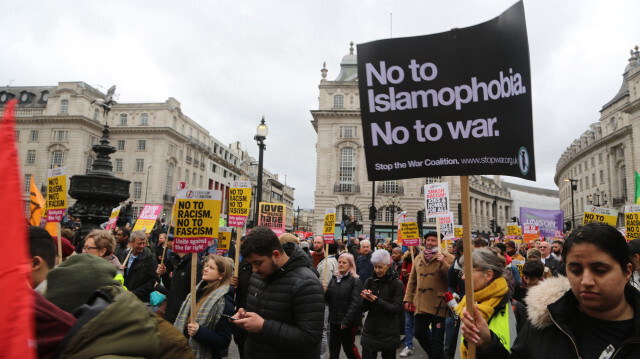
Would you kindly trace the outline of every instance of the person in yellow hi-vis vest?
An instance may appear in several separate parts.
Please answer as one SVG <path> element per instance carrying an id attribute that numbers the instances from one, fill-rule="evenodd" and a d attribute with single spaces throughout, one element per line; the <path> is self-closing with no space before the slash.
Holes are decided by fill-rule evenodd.
<path id="1" fill-rule="evenodd" d="M 477 309 L 473 315 L 483 317 L 489 325 L 492 337 L 496 336 L 499 340 L 495 342 L 499 351 L 510 352 L 510 347 L 515 339 L 515 327 L 515 322 L 510 303 L 510 291 L 506 280 L 504 276 L 506 261 L 497 251 L 487 248 L 479 248 L 472 251 L 473 267 L 474 299 L 477 303 Z M 459 349 L 460 358 L 468 358 L 466 341 L 463 335 Z M 456 312 L 460 315 L 467 315 L 465 308 L 467 296 L 464 296 L 456 308 Z"/>

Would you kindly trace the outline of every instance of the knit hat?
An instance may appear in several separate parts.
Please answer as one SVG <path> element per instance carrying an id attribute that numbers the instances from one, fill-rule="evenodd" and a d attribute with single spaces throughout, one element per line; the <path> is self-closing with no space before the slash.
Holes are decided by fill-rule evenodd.
<path id="1" fill-rule="evenodd" d="M 62 250 L 62 254 L 64 258 L 66 258 L 70 256 L 70 255 L 74 253 L 75 249 L 74 247 L 68 239 L 64 237 L 61 237 Z M 58 252 L 58 243 L 57 236 L 52 236 L 52 239 L 56 248 L 56 256 Z"/>
<path id="2" fill-rule="evenodd" d="M 117 285 L 121 283 L 113 279 L 117 273 L 116 269 L 113 264 L 100 257 L 86 253 L 71 256 L 65 261 L 47 274 L 47 290 L 45 296 L 48 300 L 64 310 L 71 313 L 78 307 L 86 303 L 93 293 L 102 286 Z"/>
<path id="3" fill-rule="evenodd" d="M 504 244 L 507 246 L 514 248 L 516 248 L 516 245 L 514 241 L 508 241 Z"/>

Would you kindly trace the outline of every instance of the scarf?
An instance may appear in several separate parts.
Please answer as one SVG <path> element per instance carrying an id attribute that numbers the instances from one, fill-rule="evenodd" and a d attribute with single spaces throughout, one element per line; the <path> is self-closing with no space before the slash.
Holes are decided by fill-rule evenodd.
<path id="1" fill-rule="evenodd" d="M 478 310 L 485 320 L 488 322 L 493 315 L 495 307 L 501 302 L 508 291 L 508 286 L 505 277 L 499 277 L 484 288 L 474 293 L 474 299 L 477 303 Z M 456 308 L 455 310 L 460 316 L 462 313 L 462 309 L 466 307 L 466 302 L 467 296 L 465 295 Z M 462 339 L 460 347 L 461 358 L 467 358 L 468 354 L 466 346 Z"/>
<path id="2" fill-rule="evenodd" d="M 433 257 L 437 254 L 437 247 L 433 247 L 435 248 L 426 248 L 423 253 L 426 261 L 427 263 L 431 261 Z"/>
<path id="3" fill-rule="evenodd" d="M 201 326 L 214 331 L 217 324 L 224 310 L 225 304 L 225 296 L 228 292 L 230 287 L 228 284 L 219 287 L 207 296 L 196 314 L 196 322 Z M 174 325 L 181 333 L 184 333 L 186 326 L 189 321 L 191 305 L 191 294 L 188 294 L 181 307 Z M 210 348 L 195 341 L 194 337 L 189 337 L 189 343 L 197 359 L 212 358 L 212 352 Z M 204 288 L 207 283 L 202 281 L 198 284 L 198 289 Z"/>

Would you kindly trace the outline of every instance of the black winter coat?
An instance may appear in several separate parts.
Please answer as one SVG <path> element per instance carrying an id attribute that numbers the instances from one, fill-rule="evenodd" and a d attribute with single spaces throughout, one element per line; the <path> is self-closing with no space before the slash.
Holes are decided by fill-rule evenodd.
<path id="1" fill-rule="evenodd" d="M 154 291 L 155 284 L 160 281 L 156 272 L 158 264 L 156 260 L 149 250 L 145 248 L 141 254 L 134 260 L 130 268 L 127 271 L 127 263 L 122 263 L 125 267 L 124 274 L 124 285 L 143 302 L 150 302 L 150 293 Z"/>
<path id="2" fill-rule="evenodd" d="M 360 309 L 362 301 L 361 293 L 363 289 L 363 285 L 359 278 L 355 278 L 349 273 L 342 278 L 340 282 L 337 281 L 337 277 L 334 275 L 328 285 L 325 294 L 325 301 L 329 306 L 329 317 L 328 321 L 331 323 L 338 323 L 347 327 L 355 326 L 359 324 L 361 317 L 361 311 Z"/>
<path id="3" fill-rule="evenodd" d="M 569 322 L 576 317 L 578 309 L 578 302 L 569 286 L 568 280 L 564 276 L 545 280 L 540 284 L 530 289 L 526 298 L 528 314 L 528 319 L 519 332 L 509 354 L 492 332 L 492 342 L 483 350 L 478 350 L 477 354 L 478 359 L 501 359 L 505 358 L 522 359 L 544 358 L 549 359 L 579 359 L 575 344 L 576 340 L 569 328 Z M 634 309 L 634 321 L 635 333 L 632 337 L 627 339 L 610 359 L 631 358 L 640 358 L 640 293 L 628 284 L 625 290 L 625 297 Z M 560 298 L 550 303 L 545 303 L 545 299 L 554 297 L 553 293 L 557 292 L 561 287 L 564 294 Z M 541 306 L 547 310 L 540 310 Z"/>
<path id="4" fill-rule="evenodd" d="M 163 285 L 168 289 L 166 310 L 164 319 L 173 324 L 180 310 L 182 303 L 190 292 L 191 284 L 191 262 L 192 254 L 187 254 L 181 259 L 176 253 L 172 253 L 170 257 L 165 262 L 166 272 L 162 277 Z M 196 283 L 202 279 L 202 273 L 203 267 L 201 261 L 198 261 L 197 266 Z"/>
<path id="5" fill-rule="evenodd" d="M 363 311 L 369 312 L 365 321 L 362 333 L 361 344 L 363 348 L 371 349 L 377 351 L 393 349 L 398 349 L 400 342 L 400 327 L 399 323 L 400 319 L 400 315 L 404 315 L 402 302 L 404 295 L 404 290 L 402 282 L 398 278 L 398 274 L 390 268 L 382 278 L 378 278 L 375 274 L 365 282 L 364 289 L 370 289 L 377 298 L 375 302 L 370 302 L 363 298 L 361 307 Z"/>
<path id="6" fill-rule="evenodd" d="M 309 258 L 296 244 L 292 249 L 287 262 L 270 277 L 263 279 L 257 274 L 253 274 L 250 280 L 247 298 L 247 311 L 255 312 L 265 320 L 262 329 L 259 333 L 249 333 L 244 347 L 246 358 L 280 358 L 284 359 L 295 358 L 318 358 L 320 354 L 320 345 L 324 322 L 324 313 L 325 309 L 323 289 L 317 276 L 308 268 Z"/>

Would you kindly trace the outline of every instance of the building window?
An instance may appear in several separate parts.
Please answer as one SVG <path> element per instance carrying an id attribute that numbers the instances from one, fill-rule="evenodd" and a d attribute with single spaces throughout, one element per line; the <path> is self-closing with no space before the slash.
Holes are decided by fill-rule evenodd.
<path id="1" fill-rule="evenodd" d="M 212 172 L 215 173 L 217 172 L 217 165 L 213 163 L 212 164 Z"/>
<path id="2" fill-rule="evenodd" d="M 126 126 L 127 124 L 127 114 L 121 114 L 120 117 L 120 125 L 122 126 Z"/>
<path id="3" fill-rule="evenodd" d="M 356 127 L 354 126 L 340 126 L 340 137 L 343 138 L 353 138 L 357 137 L 356 134 Z"/>
<path id="4" fill-rule="evenodd" d="M 91 146 L 95 145 L 98 141 L 97 142 L 97 137 L 91 135 L 89 136 L 90 138 L 90 146 Z"/>
<path id="5" fill-rule="evenodd" d="M 359 222 L 363 220 L 362 215 L 358 208 L 352 205 L 343 205 L 338 208 L 338 213 L 336 213 L 340 216 L 335 219 L 340 222 L 343 218 L 348 218 L 352 215 L 354 215 L 355 220 Z M 341 217 L 340 213 L 342 213 Z"/>
<path id="6" fill-rule="evenodd" d="M 340 156 L 339 180 L 339 184 L 341 192 L 350 192 L 354 190 L 355 180 L 355 164 L 356 160 L 355 155 L 355 149 L 351 147 L 346 147 L 341 149 Z"/>
<path id="7" fill-rule="evenodd" d="M 189 182 L 189 170 L 185 170 L 185 178 L 184 182 L 187 183 Z"/>
<path id="8" fill-rule="evenodd" d="M 24 177 L 24 190 L 25 192 L 29 192 L 30 190 L 31 174 L 25 174 Z"/>
<path id="9" fill-rule="evenodd" d="M 199 188 L 202 188 L 203 186 L 203 177 L 201 174 L 199 177 Z"/>
<path id="10" fill-rule="evenodd" d="M 440 183 L 441 181 L 441 177 L 439 176 L 437 177 L 426 177 L 425 185 L 426 184 Z"/>
<path id="11" fill-rule="evenodd" d="M 61 101 L 61 114 L 68 114 L 68 112 L 69 100 L 65 100 L 67 99 Z"/>
<path id="12" fill-rule="evenodd" d="M 223 170 L 223 178 L 226 178 L 227 176 L 227 170 Z"/>
<path id="13" fill-rule="evenodd" d="M 120 150 L 124 150 L 125 148 L 125 140 L 117 140 L 117 149 Z"/>
<path id="14" fill-rule="evenodd" d="M 196 184 L 196 174 L 194 171 L 192 174 L 192 180 L 191 182 L 194 187 Z"/>
<path id="15" fill-rule="evenodd" d="M 39 133 L 39 131 L 37 130 L 31 130 L 30 133 L 30 141 L 35 142 L 33 141 L 38 141 Z"/>
<path id="16" fill-rule="evenodd" d="M 144 170 L 144 159 L 136 159 L 136 163 L 135 172 L 143 172 Z"/>
<path id="17" fill-rule="evenodd" d="M 94 109 L 94 115 L 93 119 L 96 121 L 99 121 L 99 111 L 98 109 Z"/>
<path id="18" fill-rule="evenodd" d="M 344 96 L 342 95 L 335 95 L 334 98 L 334 108 L 343 108 L 344 102 Z"/>
<path id="19" fill-rule="evenodd" d="M 168 163 L 167 168 L 166 184 L 165 189 L 165 194 L 167 195 L 171 195 L 172 191 L 172 182 L 174 166 L 172 163 Z"/>
<path id="20" fill-rule="evenodd" d="M 598 160 L 600 164 L 603 162 L 603 157 L 602 153 L 599 153 L 598 156 Z"/>
<path id="21" fill-rule="evenodd" d="M 396 206 L 397 207 L 386 207 L 384 208 L 385 216 L 385 221 L 388 222 L 395 221 L 395 217 L 394 219 L 395 214 L 401 212 L 401 210 L 400 208 Z"/>
<path id="22" fill-rule="evenodd" d="M 585 178 L 585 187 L 588 188 L 589 186 L 589 179 L 588 174 Z"/>
<path id="23" fill-rule="evenodd" d="M 28 150 L 27 157 L 27 164 L 33 164 L 35 163 L 36 155 L 36 150 Z"/>
<path id="24" fill-rule="evenodd" d="M 176 129 L 177 119 L 176 117 L 173 117 L 172 124 L 172 128 L 175 129 Z"/>
<path id="25" fill-rule="evenodd" d="M 148 124 L 148 113 L 142 113 L 141 116 L 141 125 L 143 126 L 147 126 Z"/>
<path id="26" fill-rule="evenodd" d="M 171 144 L 169 144 L 168 153 L 171 155 L 175 155 L 175 145 Z"/>
<path id="27" fill-rule="evenodd" d="M 595 157 L 592 157 L 591 160 L 591 167 L 593 168 L 595 165 Z"/>
<path id="28" fill-rule="evenodd" d="M 94 160 L 91 156 L 88 156 L 86 160 L 86 174 L 89 174 L 91 172 L 92 168 L 92 167 Z"/>
<path id="29" fill-rule="evenodd" d="M 54 130 L 53 133 L 53 141 L 56 142 L 66 142 L 68 137 L 68 131 L 66 130 Z"/>
<path id="30" fill-rule="evenodd" d="M 626 165 L 624 165 L 620 167 L 620 169 L 621 187 L 621 197 L 625 199 L 627 198 L 627 188 L 626 169 Z"/>
<path id="31" fill-rule="evenodd" d="M 138 151 L 145 151 L 146 149 L 146 140 L 138 140 Z"/>
<path id="32" fill-rule="evenodd" d="M 64 162 L 64 155 L 63 151 L 59 150 L 56 150 L 52 152 L 51 157 L 51 164 L 50 168 L 54 168 L 59 166 L 63 166 Z"/>
<path id="33" fill-rule="evenodd" d="M 118 158 L 116 159 L 115 160 L 115 172 L 122 172 L 123 168 L 123 159 Z"/>
<path id="34" fill-rule="evenodd" d="M 138 199 L 141 198 L 142 186 L 142 182 L 134 182 L 134 184 L 133 197 Z"/>
<path id="35" fill-rule="evenodd" d="M 592 175 L 592 187 L 595 187 L 596 185 L 596 175 L 594 172 Z"/>
<path id="36" fill-rule="evenodd" d="M 600 183 L 603 184 L 604 182 L 604 174 L 603 170 L 601 170 L 599 171 L 600 179 Z"/>
<path id="37" fill-rule="evenodd" d="M 383 182 L 382 187 L 382 193 L 398 193 L 398 184 L 396 180 L 388 180 Z"/>

